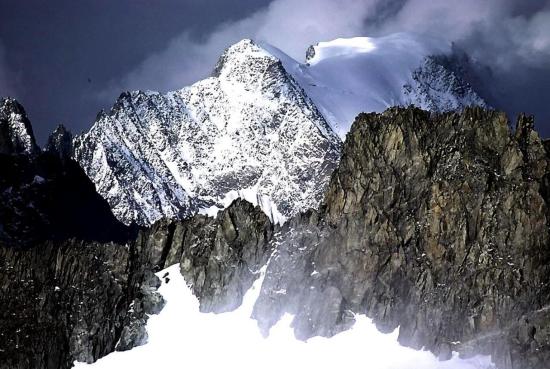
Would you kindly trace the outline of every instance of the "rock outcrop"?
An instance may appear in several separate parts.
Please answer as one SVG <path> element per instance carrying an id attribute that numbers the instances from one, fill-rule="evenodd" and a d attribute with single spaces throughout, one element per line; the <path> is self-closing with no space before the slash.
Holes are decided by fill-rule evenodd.
<path id="1" fill-rule="evenodd" d="M 307 213 L 285 225 L 279 238 L 276 255 L 269 264 L 262 292 L 255 308 L 255 317 L 266 332 L 285 311 L 295 314 L 294 325 L 297 336 L 304 339 L 316 335 L 330 336 L 350 326 L 354 312 L 372 317 L 381 331 L 391 331 L 399 327 L 399 339 L 402 344 L 419 349 L 425 347 L 443 359 L 449 358 L 453 350 L 465 354 L 491 354 L 500 369 L 544 369 L 550 359 L 550 252 L 548 220 L 548 193 L 549 161 L 545 146 L 533 128 L 533 118 L 520 116 L 515 132 L 511 132 L 504 114 L 478 109 L 467 109 L 461 114 L 433 114 L 412 108 L 403 109 L 393 108 L 382 114 L 361 114 L 347 137 L 340 165 L 333 175 L 324 203 L 319 212 Z"/>
<path id="2" fill-rule="evenodd" d="M 144 329 L 148 314 L 158 313 L 163 304 L 162 298 L 154 291 L 160 282 L 135 255 L 131 246 L 109 243 L 102 244 L 72 239 L 60 242 L 49 241 L 25 250 L 4 247 L 0 247 L 0 322 L 0 368 L 13 369 L 42 368 L 55 369 L 70 368 L 75 360 L 90 363 L 115 350 L 123 350 L 144 343 L 147 337 Z"/>
<path id="3" fill-rule="evenodd" d="M 58 156 L 62 159 L 66 159 L 71 158 L 73 149 L 72 143 L 73 139 L 72 133 L 66 129 L 64 125 L 60 124 L 49 137 L 46 145 L 44 151 L 54 154 Z"/>
<path id="4" fill-rule="evenodd" d="M 170 222 L 162 221 L 156 223 L 148 230 L 141 233 L 137 240 L 138 250 L 159 269 L 179 263 L 182 274 L 194 293 L 199 298 L 201 311 L 219 313 L 233 310 L 241 305 L 243 296 L 260 274 L 260 270 L 267 262 L 272 252 L 273 243 L 270 242 L 275 231 L 274 226 L 262 210 L 241 199 L 237 199 L 228 208 L 219 212 L 216 218 L 200 215 L 181 221 Z"/>
<path id="5" fill-rule="evenodd" d="M 36 143 L 30 122 L 22 106 L 14 98 L 0 98 L 0 154 L 35 154 L 40 151 Z"/>
<path id="6" fill-rule="evenodd" d="M 160 283 L 150 262 L 137 252 L 134 242 L 137 229 L 125 226 L 114 217 L 106 201 L 95 192 L 94 186 L 77 163 L 59 151 L 40 152 L 35 148 L 28 150 L 13 144 L 0 154 L 0 314 L 0 368 L 12 369 L 41 368 L 55 369 L 70 368 L 75 360 L 92 362 L 116 349 L 123 350 L 145 342 L 146 338 L 145 324 L 148 314 L 157 313 L 163 305 L 162 297 L 155 291 Z M 18 109 L 9 115 L 23 121 L 30 143 L 35 141 L 23 108 L 13 100 L 10 106 Z M 20 142 L 21 131 L 12 130 L 3 142 Z"/>

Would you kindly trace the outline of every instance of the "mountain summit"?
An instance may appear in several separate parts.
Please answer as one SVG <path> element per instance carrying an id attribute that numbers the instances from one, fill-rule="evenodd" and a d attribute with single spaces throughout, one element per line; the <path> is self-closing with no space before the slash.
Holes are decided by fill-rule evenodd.
<path id="1" fill-rule="evenodd" d="M 74 140 L 74 156 L 110 204 L 115 215 L 125 223 L 150 224 L 163 217 L 184 217 L 199 212 L 214 214 L 237 197 L 244 198 L 262 207 L 272 220 L 280 222 L 302 210 L 316 207 L 340 156 L 341 141 L 356 115 L 363 111 L 382 111 L 388 106 L 413 104 L 434 111 L 456 110 L 469 105 L 486 105 L 457 72 L 449 68 L 442 60 L 450 57 L 451 47 L 437 48 L 412 36 L 395 35 L 380 39 L 364 38 L 342 39 L 316 45 L 309 49 L 307 64 L 302 64 L 270 45 L 243 40 L 228 48 L 219 59 L 211 77 L 177 91 L 165 93 L 135 91 L 123 93 L 110 111 L 99 115 L 92 129 Z"/>
<path id="2" fill-rule="evenodd" d="M 110 203 L 116 216 L 127 223 L 134 221 L 143 224 L 149 224 L 163 217 L 178 217 L 191 215 L 202 209 L 210 213 L 226 206 L 236 197 L 244 197 L 260 205 L 272 219 L 280 220 L 305 208 L 316 207 L 330 175 L 338 161 L 341 143 L 316 107 L 292 77 L 286 71 L 280 61 L 250 40 L 244 40 L 227 49 L 220 59 L 212 76 L 183 89 L 165 94 L 136 91 L 122 94 L 110 112 L 101 115 L 89 132 L 75 139 L 75 157 L 95 183 L 98 190 Z"/>
<path id="3" fill-rule="evenodd" d="M 13 98 L 2 98 L 0 101 L 0 154 L 35 154 L 39 152 L 39 148 L 36 144 L 32 128 L 23 107 Z"/>
<path id="4" fill-rule="evenodd" d="M 405 106 L 412 105 L 432 111 L 440 112 L 460 110 L 468 106 L 481 106 L 486 107 L 486 103 L 472 87 L 460 68 L 453 68 L 454 64 L 469 62 L 465 60 L 459 60 L 451 44 L 411 34 L 401 33 L 377 38 L 366 37 L 342 38 L 327 42 L 321 42 L 308 48 L 306 55 L 306 64 L 299 63 L 280 51 L 268 45 L 264 46 L 283 61 L 285 67 L 302 86 L 340 137 L 344 138 L 356 116 L 362 112 L 382 112 L 391 106 Z"/>

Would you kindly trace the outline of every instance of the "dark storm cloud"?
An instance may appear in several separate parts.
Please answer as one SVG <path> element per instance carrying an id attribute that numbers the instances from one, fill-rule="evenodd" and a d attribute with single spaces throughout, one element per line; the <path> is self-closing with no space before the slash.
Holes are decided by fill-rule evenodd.
<path id="1" fill-rule="evenodd" d="M 522 111 L 536 113 L 539 128 L 546 137 L 550 134 L 550 0 L 262 0 L 233 1 L 217 0 L 189 1 L 102 0 L 75 2 L 67 0 L 49 3 L 39 1 L 15 2 L 0 0 L 0 40 L 4 40 L 6 56 L 3 68 L 0 55 L 0 96 L 10 83 L 27 108 L 42 140 L 59 120 L 79 131 L 89 126 L 100 107 L 109 107 L 120 91 L 130 89 L 174 90 L 207 76 L 224 48 L 245 37 L 266 41 L 280 48 L 298 60 L 303 60 L 305 51 L 310 44 L 339 37 L 376 36 L 402 31 L 429 34 L 455 43 L 475 59 L 483 77 L 482 81 L 492 92 L 491 104 L 512 114 Z"/>
<path id="2" fill-rule="evenodd" d="M 350 37 L 362 34 L 364 27 L 364 20 L 372 10 L 374 1 L 358 0 L 274 0 L 270 4 L 247 17 L 234 21 L 223 23 L 200 40 L 193 39 L 187 31 L 173 39 L 166 49 L 151 55 L 127 75 L 113 81 L 104 95 L 112 96 L 114 91 L 125 89 L 151 89 L 165 91 L 181 88 L 208 75 L 225 48 L 244 38 L 251 38 L 267 42 L 280 48 L 298 60 L 303 60 L 308 46 L 322 40 L 328 40 L 340 37 Z"/>
<path id="3" fill-rule="evenodd" d="M 463 0 L 458 1 L 432 0 L 275 0 L 266 8 L 238 21 L 225 23 L 199 42 L 191 39 L 185 33 L 177 37 L 168 48 L 151 56 L 132 72 L 111 84 L 116 88 L 151 88 L 163 90 L 175 89 L 207 75 L 224 47 L 244 37 L 249 37 L 268 42 L 282 49 L 298 60 L 303 60 L 304 52 L 310 44 L 339 37 L 366 35 L 379 36 L 397 32 L 412 32 L 434 36 L 456 44 L 473 58 L 478 67 L 482 82 L 491 93 L 488 101 L 495 107 L 506 111 L 513 117 L 520 111 L 536 113 L 539 130 L 546 136 L 550 135 L 550 0 Z M 182 62 L 181 54 L 194 55 Z"/>
<path id="4" fill-rule="evenodd" d="M 13 95 L 16 93 L 15 88 L 15 78 L 14 73 L 10 71 L 6 63 L 5 50 L 0 39 L 0 91 L 3 92 L 7 95 Z"/>
<path id="5" fill-rule="evenodd" d="M 60 121 L 78 132 L 90 126 L 100 108 L 110 106 L 113 100 L 99 100 L 97 96 L 109 86 L 109 82 L 127 74 L 151 55 L 165 49 L 172 39 L 185 32 L 194 40 L 200 39 L 222 23 L 245 17 L 267 4 L 270 0 L 241 0 L 237 2 L 221 0 L 84 0 L 80 1 L 68 0 L 45 1 L 39 0 L 0 0 L 0 37 L 5 53 L 4 63 L 0 60 L 0 96 L 10 95 L 19 98 L 29 114 L 40 142 L 44 142 L 48 134 Z"/>
<path id="6" fill-rule="evenodd" d="M 482 81 L 492 93 L 491 103 L 494 107 L 507 111 L 512 118 L 520 112 L 527 112 L 536 114 L 538 130 L 545 136 L 550 136 L 550 0 L 480 0 L 440 1 L 408 0 L 396 13 L 382 24 L 367 28 L 367 33 L 384 34 L 399 31 L 410 31 L 429 34 L 444 38 L 457 44 L 471 56 L 480 66 Z"/>

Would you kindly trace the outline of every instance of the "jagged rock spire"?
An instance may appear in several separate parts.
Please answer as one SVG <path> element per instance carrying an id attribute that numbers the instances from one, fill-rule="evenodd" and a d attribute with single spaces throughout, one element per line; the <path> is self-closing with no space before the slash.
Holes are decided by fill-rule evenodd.
<path id="1" fill-rule="evenodd" d="M 71 132 L 62 124 L 60 124 L 49 137 L 46 145 L 44 149 L 47 152 L 54 154 L 58 156 L 62 159 L 67 159 L 71 157 L 72 153 L 72 144 L 73 136 Z"/>
<path id="2" fill-rule="evenodd" d="M 24 154 L 33 155 L 39 152 L 39 148 L 36 144 L 32 128 L 23 107 L 13 98 L 8 97 L 0 99 L 0 153 L 7 154 Z"/>

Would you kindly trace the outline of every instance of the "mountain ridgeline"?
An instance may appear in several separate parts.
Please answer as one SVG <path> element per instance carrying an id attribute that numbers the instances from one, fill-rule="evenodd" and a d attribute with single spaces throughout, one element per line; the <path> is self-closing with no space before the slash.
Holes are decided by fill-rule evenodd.
<path id="1" fill-rule="evenodd" d="M 116 349 L 123 350 L 144 342 L 146 314 L 157 313 L 163 305 L 162 297 L 154 291 L 160 282 L 152 272 L 153 268 L 135 250 L 134 242 L 138 229 L 124 225 L 114 217 L 107 202 L 96 192 L 94 186 L 77 163 L 67 155 L 63 129 L 58 129 L 43 152 L 36 145 L 29 121 L 23 108 L 14 99 L 3 99 L 0 103 L 0 131 L 2 135 L 0 152 L 0 307 L 0 368 L 70 368 L 74 360 L 92 362 Z"/>
<path id="2" fill-rule="evenodd" d="M 520 116 L 515 132 L 511 132 L 505 114 L 470 107 L 462 113 L 434 114 L 414 108 L 392 108 L 381 114 L 362 114 L 356 120 L 344 145 L 342 159 L 332 177 L 320 209 L 299 214 L 279 228 L 271 229 L 265 216 L 256 210 L 257 217 L 243 216 L 253 210 L 236 201 L 216 222 L 217 230 L 209 228 L 210 237 L 201 237 L 200 247 L 192 246 L 197 233 L 182 230 L 201 228 L 205 221 L 200 215 L 182 223 L 163 224 L 153 228 L 160 254 L 177 256 L 163 266 L 179 261 L 182 272 L 201 302 L 201 311 L 223 312 L 239 304 L 243 293 L 252 283 L 249 278 L 234 278 L 240 273 L 258 270 L 258 260 L 269 260 L 260 296 L 255 305 L 253 316 L 265 334 L 286 312 L 295 315 L 293 325 L 297 337 L 303 339 L 318 335 L 331 336 L 352 326 L 355 314 L 365 314 L 373 319 L 381 331 L 389 332 L 399 327 L 399 341 L 406 346 L 429 349 L 442 360 L 449 359 L 454 350 L 464 355 L 489 354 L 500 369 L 544 369 L 550 358 L 550 231 L 548 227 L 550 162 L 545 144 L 534 131 L 532 117 Z M 257 245 L 256 254 L 250 252 L 250 240 Z M 244 244 L 240 230 L 249 237 Z"/>
<path id="3" fill-rule="evenodd" d="M 212 76 L 180 90 L 166 93 L 135 91 L 121 94 L 110 111 L 100 113 L 92 128 L 74 139 L 74 157 L 95 184 L 98 191 L 109 203 L 116 217 L 126 224 L 149 225 L 162 218 L 187 217 L 198 212 L 213 214 L 239 196 L 260 205 L 273 221 L 281 221 L 309 208 L 317 208 L 340 157 L 343 138 L 355 116 L 364 111 L 382 111 L 393 105 L 415 105 L 433 111 L 451 111 L 471 105 L 486 106 L 485 102 L 474 90 L 460 67 L 466 61 L 456 62 L 451 50 L 446 47 L 435 47 L 406 34 L 378 39 L 360 38 L 323 43 L 312 47 L 316 54 L 303 65 L 272 46 L 245 40 L 229 47 L 219 59 Z"/>
<path id="4" fill-rule="evenodd" d="M 166 303 L 157 291 L 160 282 L 154 273 L 176 263 L 204 312 L 228 313 L 241 305 L 244 294 L 263 272 L 265 276 L 252 315 L 265 335 L 286 312 L 292 314 L 296 337 L 332 336 L 353 326 L 356 313 L 371 317 L 381 331 L 389 332 L 399 327 L 399 342 L 417 349 L 426 348 L 445 361 L 456 351 L 463 355 L 490 354 L 499 369 L 546 369 L 550 358 L 550 145 L 536 134 L 533 117 L 520 116 L 513 131 L 505 115 L 489 109 L 448 58 L 436 56 L 412 39 L 354 40 L 340 40 L 311 47 L 307 64 L 299 64 L 272 47 L 245 40 L 227 49 L 211 77 L 179 91 L 163 95 L 152 92 L 123 93 L 111 111 L 101 113 L 90 131 L 74 138 L 62 125 L 52 135 L 43 151 L 37 146 L 24 110 L 13 98 L 0 101 L 0 307 L 0 368 L 70 368 L 75 360 L 91 363 L 115 350 L 127 350 L 147 342 L 147 315 L 158 313 Z M 338 112 L 339 101 L 320 97 L 341 95 L 344 84 L 326 74 L 344 59 L 349 70 L 369 64 L 378 67 L 362 82 L 382 83 L 377 74 L 385 67 L 376 51 L 386 47 L 386 55 L 414 56 L 412 65 L 399 65 L 400 77 L 390 91 L 398 99 L 389 101 L 385 95 L 365 95 L 355 86 L 347 86 L 352 105 Z M 377 112 L 382 105 L 418 105 L 432 112 L 412 107 L 394 107 L 378 113 L 358 114 L 343 143 L 338 136 L 339 117 L 357 113 L 355 103 L 363 99 Z M 365 59 L 356 60 L 349 50 Z"/>

